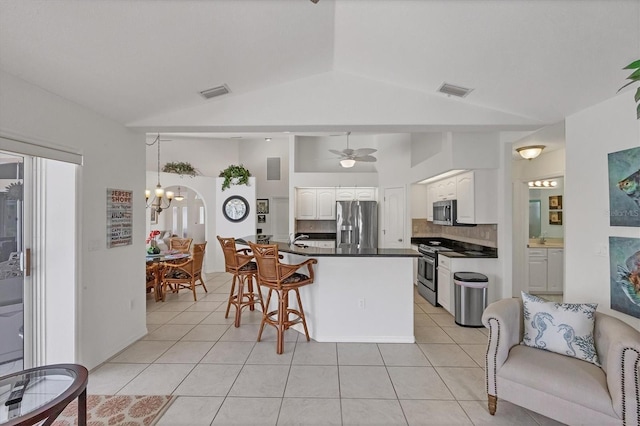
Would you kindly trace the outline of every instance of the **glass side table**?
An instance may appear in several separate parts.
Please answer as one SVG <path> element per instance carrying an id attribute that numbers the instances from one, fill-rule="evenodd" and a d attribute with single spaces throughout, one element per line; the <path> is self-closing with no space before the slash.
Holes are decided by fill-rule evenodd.
<path id="1" fill-rule="evenodd" d="M 88 381 L 88 371 L 84 366 L 73 364 L 58 364 L 33 368 L 5 376 L 0 377 L 0 425 L 4 426 L 23 425 L 34 425 L 44 420 L 42 426 L 51 425 L 68 404 L 78 397 L 78 425 L 86 426 L 86 388 Z M 29 380 L 22 401 L 8 406 L 5 405 L 14 383 L 28 378 Z"/>

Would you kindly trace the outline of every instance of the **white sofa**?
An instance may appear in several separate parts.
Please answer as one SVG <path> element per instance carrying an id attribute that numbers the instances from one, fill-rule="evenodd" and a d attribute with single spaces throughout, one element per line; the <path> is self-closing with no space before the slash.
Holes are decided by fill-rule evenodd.
<path id="1" fill-rule="evenodd" d="M 640 333 L 623 322 L 611 316 L 596 312 L 594 331 L 595 345 L 602 367 L 574 358 L 519 344 L 523 337 L 523 301 L 514 298 L 497 301 L 487 307 L 482 317 L 483 323 L 489 330 L 489 341 L 485 366 L 489 408 L 491 414 L 500 415 L 498 399 L 505 400 L 570 425 L 638 425 L 640 421 L 640 396 L 639 391 Z"/>

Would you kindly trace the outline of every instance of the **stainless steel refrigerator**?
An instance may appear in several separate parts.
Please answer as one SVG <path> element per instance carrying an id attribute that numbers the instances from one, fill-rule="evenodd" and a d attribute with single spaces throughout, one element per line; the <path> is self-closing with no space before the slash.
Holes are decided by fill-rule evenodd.
<path id="1" fill-rule="evenodd" d="M 378 232 L 377 201 L 336 201 L 336 223 L 337 221 L 336 242 L 337 248 L 347 249 L 374 248 L 378 248 Z"/>

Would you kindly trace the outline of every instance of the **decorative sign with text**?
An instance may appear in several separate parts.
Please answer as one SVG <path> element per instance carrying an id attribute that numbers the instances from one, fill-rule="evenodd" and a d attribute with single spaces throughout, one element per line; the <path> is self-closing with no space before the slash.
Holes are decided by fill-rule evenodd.
<path id="1" fill-rule="evenodd" d="M 133 191 L 107 188 L 107 248 L 122 246 L 132 244 L 132 221 Z"/>

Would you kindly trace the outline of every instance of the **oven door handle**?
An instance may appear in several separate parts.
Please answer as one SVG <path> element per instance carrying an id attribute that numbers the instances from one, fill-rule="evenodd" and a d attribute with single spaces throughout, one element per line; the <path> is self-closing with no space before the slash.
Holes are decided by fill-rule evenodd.
<path id="1" fill-rule="evenodd" d="M 435 265 L 435 259 L 431 258 L 432 257 L 423 256 L 424 261 L 432 265 Z"/>

